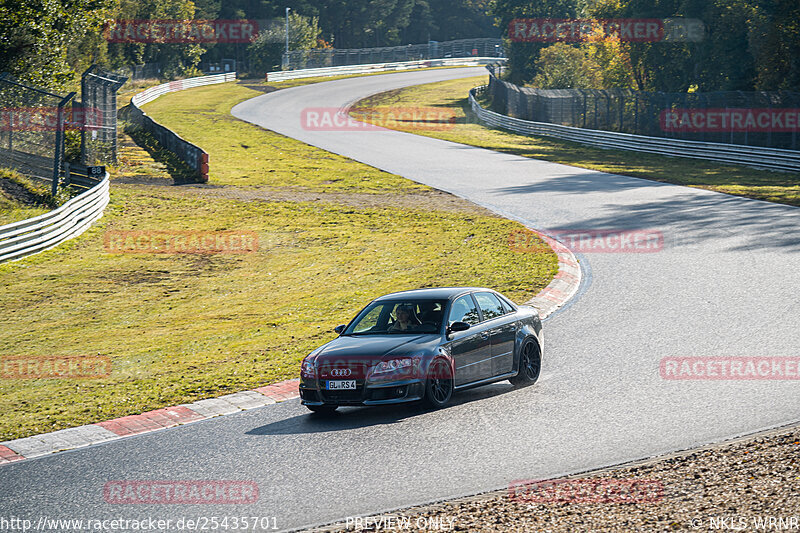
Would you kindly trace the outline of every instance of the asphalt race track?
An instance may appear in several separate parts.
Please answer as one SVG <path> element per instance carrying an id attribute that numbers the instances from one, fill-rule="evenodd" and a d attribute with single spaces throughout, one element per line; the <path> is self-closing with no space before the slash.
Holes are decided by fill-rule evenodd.
<path id="1" fill-rule="evenodd" d="M 797 288 L 800 284 L 800 209 L 543 162 L 392 131 L 310 131 L 302 128 L 299 116 L 305 107 L 339 107 L 373 93 L 410 85 L 481 74 L 482 69 L 466 68 L 402 73 L 340 80 L 283 90 L 260 96 L 233 108 L 235 116 L 314 145 L 458 195 L 538 229 L 650 229 L 664 235 L 664 249 L 653 253 L 585 253 L 578 256 L 584 269 L 584 283 L 575 300 L 545 322 L 546 348 L 542 377 L 536 386 L 514 392 L 508 382 L 457 395 L 454 406 L 433 413 L 414 407 L 370 409 L 346 408 L 329 420 L 314 418 L 295 400 L 166 430 L 0 467 L 0 517 L 171 518 L 206 516 L 275 516 L 279 529 L 290 529 L 398 507 L 506 487 L 511 480 L 547 478 L 693 447 L 800 420 L 800 380 L 693 381 L 661 379 L 658 368 L 662 358 L 692 356 L 797 356 L 800 337 Z M 261 493 L 257 504 L 233 506 L 109 505 L 103 501 L 103 486 L 108 480 L 235 479 L 256 481 Z"/>

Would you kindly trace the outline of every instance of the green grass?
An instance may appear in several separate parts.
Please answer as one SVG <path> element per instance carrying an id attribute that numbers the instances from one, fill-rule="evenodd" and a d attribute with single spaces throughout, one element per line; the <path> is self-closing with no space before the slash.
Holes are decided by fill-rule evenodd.
<path id="1" fill-rule="evenodd" d="M 31 206 L 17 201 L 0 191 L 0 226 L 27 219 L 46 213 L 50 209 L 35 206 Z"/>
<path id="2" fill-rule="evenodd" d="M 482 76 L 409 87 L 380 94 L 360 101 L 353 110 L 353 116 L 359 116 L 358 108 L 378 109 L 399 106 L 419 106 L 446 107 L 453 110 L 457 121 L 452 128 L 444 130 L 425 129 L 418 124 L 394 125 L 396 129 L 503 152 L 616 174 L 631 176 L 786 204 L 800 206 L 800 173 L 785 173 L 732 165 L 723 165 L 695 159 L 671 157 L 627 151 L 602 149 L 552 138 L 527 136 L 481 126 L 469 109 L 467 94 L 470 88 L 487 83 L 487 76 Z"/>
<path id="3" fill-rule="evenodd" d="M 260 93 L 239 85 L 227 84 L 188 90 L 162 97 L 146 109 L 156 120 L 210 151 L 212 166 L 210 187 L 170 186 L 166 167 L 128 143 L 122 143 L 121 163 L 112 182 L 111 202 L 102 219 L 83 235 L 52 250 L 0 267 L 0 359 L 108 355 L 114 364 L 109 377 L 77 380 L 59 379 L 16 380 L 0 378 L 0 440 L 17 438 L 238 391 L 297 376 L 300 359 L 316 346 L 333 338 L 332 327 L 347 320 L 372 298 L 390 291 L 438 285 L 485 285 L 504 292 L 517 301 L 525 301 L 549 283 L 558 268 L 554 253 L 518 254 L 508 249 L 508 234 L 521 226 L 468 204 L 457 210 L 437 210 L 410 197 L 438 194 L 425 187 L 233 119 L 228 113 L 233 104 Z M 254 230 L 260 238 L 256 253 L 233 255 L 153 254 L 114 254 L 104 251 L 104 233 L 119 230 Z M 319 201 L 236 200 L 232 193 L 314 192 Z M 375 199 L 367 205 L 359 203 L 365 196 Z"/>
<path id="4" fill-rule="evenodd" d="M 322 191 L 387 192 L 393 190 L 427 190 L 423 186 L 365 165 L 354 166 L 351 160 L 259 128 L 230 116 L 229 111 L 234 104 L 260 94 L 258 91 L 236 84 L 224 84 L 205 88 L 197 88 L 170 94 L 146 105 L 142 108 L 158 122 L 169 127 L 183 138 L 188 139 L 210 153 L 210 183 L 241 186 L 248 185 L 295 186 Z"/>

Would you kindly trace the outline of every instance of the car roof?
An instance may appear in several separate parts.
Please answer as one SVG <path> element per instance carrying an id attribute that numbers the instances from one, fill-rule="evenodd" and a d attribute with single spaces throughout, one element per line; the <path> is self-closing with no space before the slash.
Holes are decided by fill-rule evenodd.
<path id="1" fill-rule="evenodd" d="M 439 299 L 449 299 L 464 293 L 475 291 L 486 291 L 495 292 L 490 289 L 478 287 L 441 287 L 439 288 L 430 288 L 402 291 L 389 294 L 379 297 L 374 301 L 388 300 L 392 300 L 400 298 Z"/>

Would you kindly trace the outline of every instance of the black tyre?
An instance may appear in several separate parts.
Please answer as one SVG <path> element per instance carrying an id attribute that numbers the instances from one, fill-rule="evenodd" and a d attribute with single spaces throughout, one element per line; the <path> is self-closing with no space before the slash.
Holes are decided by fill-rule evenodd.
<path id="1" fill-rule="evenodd" d="M 322 414 L 331 414 L 335 412 L 339 406 L 336 405 L 324 404 L 322 405 L 305 405 L 308 409 L 315 413 Z"/>
<path id="2" fill-rule="evenodd" d="M 452 372 L 449 363 L 444 359 L 435 359 L 429 367 L 424 398 L 423 402 L 427 406 L 436 409 L 441 408 L 448 404 L 452 397 L 454 388 L 454 382 Z"/>
<path id="3" fill-rule="evenodd" d="M 509 380 L 515 387 L 522 387 L 534 384 L 538 379 L 541 368 L 541 357 L 538 342 L 534 339 L 529 339 L 522 345 L 521 350 L 518 374 Z"/>

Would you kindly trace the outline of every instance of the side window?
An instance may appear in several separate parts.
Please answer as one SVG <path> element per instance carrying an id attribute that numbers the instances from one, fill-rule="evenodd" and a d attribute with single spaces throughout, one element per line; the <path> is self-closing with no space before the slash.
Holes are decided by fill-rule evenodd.
<path id="1" fill-rule="evenodd" d="M 491 293 L 477 293 L 474 295 L 483 314 L 484 319 L 489 320 L 504 315 L 505 313 L 503 306 L 497 297 Z"/>
<path id="2" fill-rule="evenodd" d="M 515 307 L 514 306 L 508 299 L 501 295 L 499 296 L 500 300 L 504 307 L 506 313 L 510 313 L 515 311 Z"/>
<path id="3" fill-rule="evenodd" d="M 461 297 L 454 301 L 450 313 L 448 324 L 452 325 L 455 322 L 461 321 L 473 325 L 479 323 L 480 319 L 477 308 L 469 294 Z"/>

